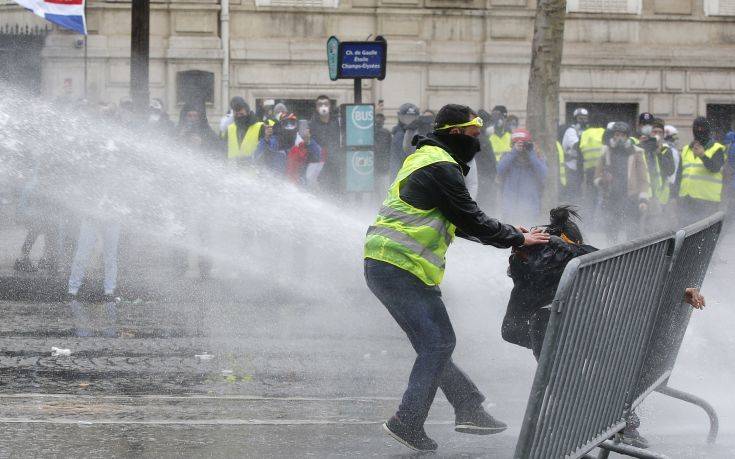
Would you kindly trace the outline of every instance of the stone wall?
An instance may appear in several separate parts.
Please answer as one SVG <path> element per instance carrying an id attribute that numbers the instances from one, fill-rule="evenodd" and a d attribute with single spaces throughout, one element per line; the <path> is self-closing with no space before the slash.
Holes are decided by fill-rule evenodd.
<path id="1" fill-rule="evenodd" d="M 311 98 L 324 92 L 344 103 L 352 100 L 352 81 L 330 82 L 325 63 L 325 40 L 333 34 L 344 40 L 384 35 L 390 43 L 387 80 L 363 82 L 365 100 L 384 99 L 389 122 L 400 104 L 407 101 L 435 109 L 450 101 L 486 108 L 502 103 L 523 119 L 524 115 L 535 0 L 340 0 L 338 8 L 257 7 L 255 0 L 230 0 L 230 95 L 241 95 L 251 102 L 260 97 Z M 567 102 L 632 102 L 683 127 L 697 114 L 704 114 L 708 103 L 735 103 L 735 16 L 705 16 L 716 6 L 725 13 L 731 0 L 644 0 L 639 14 L 570 13 L 567 22 L 561 84 L 561 110 Z M 172 114 L 177 113 L 176 72 L 195 69 L 215 73 L 215 99 L 209 116 L 218 116 L 224 105 L 221 86 L 221 60 L 223 55 L 219 35 L 219 5 L 213 0 L 152 1 L 151 8 L 151 96 L 162 98 Z M 116 101 L 128 95 L 130 2 L 92 0 L 88 2 L 88 92 L 91 97 Z M 51 96 L 60 92 L 64 79 L 73 78 L 75 93 L 83 93 L 83 48 L 78 46 L 78 36 L 57 31 L 49 35 L 44 53 L 44 89 Z M 5 21 L 12 6 L 0 6 Z"/>

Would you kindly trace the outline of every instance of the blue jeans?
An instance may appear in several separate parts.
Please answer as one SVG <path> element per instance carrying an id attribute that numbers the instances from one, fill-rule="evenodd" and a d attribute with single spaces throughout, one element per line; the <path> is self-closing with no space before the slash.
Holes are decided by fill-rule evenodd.
<path id="1" fill-rule="evenodd" d="M 484 398 L 475 385 L 452 361 L 451 356 L 456 344 L 455 335 L 438 287 L 428 286 L 409 272 L 387 263 L 371 259 L 365 259 L 365 275 L 368 287 L 382 303 L 406 334 L 417 354 L 402 401 L 396 414 L 400 421 L 414 429 L 422 428 L 434 399 L 437 388 L 441 388 L 456 413 L 476 410 L 480 408 Z"/>

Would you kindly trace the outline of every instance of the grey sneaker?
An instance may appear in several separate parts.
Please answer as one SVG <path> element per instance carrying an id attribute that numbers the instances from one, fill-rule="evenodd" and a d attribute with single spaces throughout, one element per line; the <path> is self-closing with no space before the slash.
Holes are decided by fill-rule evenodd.
<path id="1" fill-rule="evenodd" d="M 390 436 L 403 445 L 415 451 L 422 452 L 432 452 L 437 450 L 438 446 L 436 442 L 427 436 L 423 429 L 417 430 L 411 428 L 403 423 L 395 416 L 393 416 L 383 424 L 383 430 Z"/>
<path id="2" fill-rule="evenodd" d="M 494 418 L 481 407 L 476 410 L 467 412 L 457 412 L 455 422 L 455 431 L 462 433 L 467 433 L 471 434 L 484 435 L 499 433 L 507 429 L 507 424 Z"/>

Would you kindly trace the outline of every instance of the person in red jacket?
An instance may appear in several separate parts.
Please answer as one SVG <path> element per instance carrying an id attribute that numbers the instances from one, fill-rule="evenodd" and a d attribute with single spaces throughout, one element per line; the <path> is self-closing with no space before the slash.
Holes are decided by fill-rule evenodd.
<path id="1" fill-rule="evenodd" d="M 296 184 L 304 186 L 309 186 L 309 181 L 306 172 L 309 163 L 321 163 L 322 149 L 312 136 L 308 125 L 300 129 L 295 145 L 290 150 L 287 157 L 286 174 L 289 181 Z"/>

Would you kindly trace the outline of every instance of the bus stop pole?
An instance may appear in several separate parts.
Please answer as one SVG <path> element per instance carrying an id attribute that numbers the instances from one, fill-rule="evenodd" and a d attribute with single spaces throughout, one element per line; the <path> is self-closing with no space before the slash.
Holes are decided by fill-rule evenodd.
<path id="1" fill-rule="evenodd" d="M 354 103 L 357 104 L 361 104 L 362 102 L 362 93 L 361 80 L 360 78 L 356 78 L 355 80 L 354 78 Z"/>

